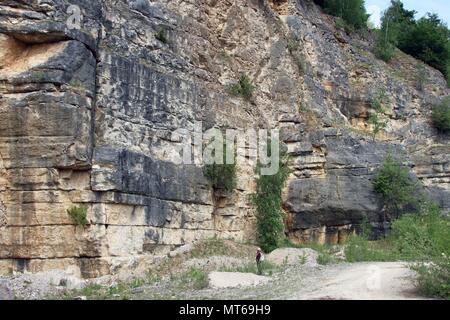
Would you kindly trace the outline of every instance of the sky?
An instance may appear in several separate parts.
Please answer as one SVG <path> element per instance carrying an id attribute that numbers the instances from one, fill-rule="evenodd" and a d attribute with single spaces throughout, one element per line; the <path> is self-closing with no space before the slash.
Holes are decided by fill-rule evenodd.
<path id="1" fill-rule="evenodd" d="M 450 28 L 450 0 L 403 0 L 404 5 L 406 9 L 410 10 L 414 10 L 418 12 L 415 18 L 419 18 L 423 16 L 428 12 L 437 13 L 441 19 L 447 23 Z M 373 22 L 376 26 L 380 26 L 380 20 L 382 13 L 390 4 L 390 0 L 365 0 L 367 11 L 371 14 L 370 21 Z"/>

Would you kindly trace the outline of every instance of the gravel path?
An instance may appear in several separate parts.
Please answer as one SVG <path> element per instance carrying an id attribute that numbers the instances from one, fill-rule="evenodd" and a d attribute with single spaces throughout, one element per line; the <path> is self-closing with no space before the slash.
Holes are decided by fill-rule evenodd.
<path id="1" fill-rule="evenodd" d="M 351 300 L 355 299 L 360 300 L 397 300 L 424 299 L 418 294 L 414 284 L 414 274 L 405 263 L 394 262 L 374 263 L 364 263 L 348 264 L 325 269 L 318 276 L 311 279 L 313 280 L 307 290 L 304 289 L 293 293 L 291 299 L 347 299 Z"/>

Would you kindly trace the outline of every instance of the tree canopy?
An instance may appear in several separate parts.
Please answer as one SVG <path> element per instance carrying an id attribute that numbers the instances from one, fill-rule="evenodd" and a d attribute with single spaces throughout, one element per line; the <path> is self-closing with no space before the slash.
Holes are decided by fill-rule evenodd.
<path id="1" fill-rule="evenodd" d="M 388 61 L 392 58 L 395 47 L 405 52 L 439 70 L 450 80 L 450 71 L 449 67 L 450 63 L 450 32 L 446 24 L 439 18 L 437 14 L 429 14 L 416 21 L 414 17 L 417 12 L 413 10 L 406 10 L 401 0 L 391 0 L 391 5 L 383 14 L 381 27 L 378 33 L 378 37 L 375 46 L 374 51 L 379 58 Z"/>
<path id="2" fill-rule="evenodd" d="M 404 32 L 402 39 L 398 44 L 399 49 L 423 61 L 433 67 L 441 71 L 448 78 L 449 74 L 450 54 L 450 41 L 449 43 L 450 32 L 446 24 L 435 14 L 429 14 L 422 18 L 409 28 L 408 32 Z"/>
<path id="3" fill-rule="evenodd" d="M 355 29 L 360 29 L 366 27 L 369 16 L 366 11 L 365 6 L 365 0 L 314 0 L 317 4 L 323 7 L 326 13 L 342 18 L 348 25 Z"/>
<path id="4" fill-rule="evenodd" d="M 382 19 L 381 30 L 381 34 L 385 40 L 397 46 L 403 44 L 405 40 L 404 37 L 405 33 L 408 33 L 415 24 L 415 19 L 414 17 L 417 12 L 413 10 L 411 11 L 405 9 L 403 3 L 399 0 L 391 0 L 391 4 L 389 8 L 384 12 Z"/>

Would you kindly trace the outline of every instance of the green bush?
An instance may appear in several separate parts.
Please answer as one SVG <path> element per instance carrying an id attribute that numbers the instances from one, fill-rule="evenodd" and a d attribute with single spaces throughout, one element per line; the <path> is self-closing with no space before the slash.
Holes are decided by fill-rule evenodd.
<path id="1" fill-rule="evenodd" d="M 374 142 L 375 140 L 377 135 L 382 131 L 386 129 L 388 122 L 382 118 L 381 113 L 377 112 L 370 114 L 368 121 L 372 126 L 373 138 Z"/>
<path id="2" fill-rule="evenodd" d="M 242 96 L 246 99 L 249 100 L 252 96 L 255 89 L 255 87 L 252 82 L 250 78 L 247 75 L 243 74 L 237 83 L 230 86 L 229 91 L 232 95 L 237 96 Z"/>
<path id="3" fill-rule="evenodd" d="M 450 254 L 450 222 L 442 216 L 440 209 L 435 203 L 425 201 L 420 204 L 418 213 L 412 214 L 406 214 L 392 223 L 391 228 L 391 233 L 385 240 L 376 242 L 370 242 L 365 234 L 351 236 L 347 242 L 345 250 L 347 261 L 351 262 L 362 261 L 389 261 L 398 260 L 421 261 L 429 261 Z"/>
<path id="4" fill-rule="evenodd" d="M 325 0 L 323 7 L 327 13 L 339 17 L 346 23 L 344 24 L 341 23 L 344 28 L 359 29 L 366 28 L 369 16 L 366 11 L 364 3 L 364 0 Z"/>
<path id="5" fill-rule="evenodd" d="M 346 260 L 349 262 L 381 261 L 390 261 L 397 260 L 397 256 L 394 251 L 388 249 L 382 248 L 377 248 L 374 243 L 370 242 L 365 236 L 361 235 L 352 235 L 348 240 L 346 244 L 344 249 Z"/>
<path id="6" fill-rule="evenodd" d="M 441 103 L 434 107 L 432 114 L 432 118 L 433 124 L 437 129 L 443 132 L 450 132 L 450 97 L 446 97 Z"/>
<path id="7" fill-rule="evenodd" d="M 389 62 L 393 57 L 395 53 L 395 46 L 391 43 L 385 40 L 383 36 L 378 34 L 377 38 L 373 51 L 376 57 L 386 62 Z"/>
<path id="8" fill-rule="evenodd" d="M 67 210 L 68 215 L 69 215 L 73 222 L 75 224 L 79 226 L 85 226 L 88 224 L 87 215 L 87 208 L 83 206 L 75 206 L 68 209 Z"/>
<path id="9" fill-rule="evenodd" d="M 348 262 L 372 261 L 410 261 L 414 262 L 410 267 L 418 273 L 417 284 L 420 289 L 425 295 L 446 298 L 450 298 L 450 220 L 442 215 L 440 208 L 434 203 L 424 200 L 419 207 L 419 212 L 415 214 L 406 214 L 392 223 L 391 234 L 384 240 L 370 243 L 364 235 L 355 235 L 350 237 L 345 247 L 345 254 Z"/>
<path id="10" fill-rule="evenodd" d="M 435 204 L 425 200 L 420 206 L 418 214 L 405 215 L 400 219 L 393 222 L 392 227 L 392 236 L 398 252 L 405 258 L 412 258 L 416 260 L 426 260 L 434 258 L 438 258 L 443 255 L 450 255 L 450 224 L 448 220 L 443 217 L 440 208 Z"/>
<path id="11" fill-rule="evenodd" d="M 386 98 L 386 94 L 385 90 L 378 90 L 377 92 L 372 99 L 370 104 L 373 109 L 378 112 L 381 113 L 385 111 L 384 103 Z"/>
<path id="12" fill-rule="evenodd" d="M 196 268 L 192 268 L 183 274 L 179 276 L 178 283 L 182 288 L 187 289 L 191 289 L 200 290 L 206 288 L 208 285 L 208 277 L 207 273 L 200 269 Z"/>
<path id="13" fill-rule="evenodd" d="M 348 238 L 344 250 L 346 259 L 348 262 L 352 262 L 369 261 L 368 256 L 369 247 L 367 239 L 361 236 L 357 235 L 353 235 Z"/>
<path id="14" fill-rule="evenodd" d="M 414 265 L 413 269 L 418 273 L 417 284 L 421 292 L 427 296 L 436 297 L 447 299 L 450 299 L 450 259 L 447 255 L 431 263 L 422 263 Z"/>
<path id="15" fill-rule="evenodd" d="M 236 186 L 236 158 L 231 165 L 226 163 L 228 149 L 226 143 L 225 143 L 223 147 L 223 164 L 214 163 L 204 165 L 203 170 L 204 175 L 209 181 L 214 189 L 222 189 L 229 192 L 233 190 Z"/>
<path id="16" fill-rule="evenodd" d="M 373 243 L 369 242 L 366 235 L 350 237 L 345 249 L 346 260 L 350 262 L 363 261 L 382 261 L 407 260 L 417 262 L 411 267 L 418 273 L 417 284 L 421 291 L 427 295 L 450 299 L 450 220 L 443 216 L 440 207 L 422 195 L 413 201 L 414 195 L 417 191 L 415 183 L 411 180 L 408 169 L 403 167 L 389 155 L 372 183 L 376 191 L 383 195 L 386 204 L 398 211 L 403 205 L 413 203 L 417 209 L 417 214 L 406 214 L 391 223 L 391 234 L 384 240 L 377 243 L 383 243 L 385 247 L 378 247 Z"/>
<path id="17" fill-rule="evenodd" d="M 332 255 L 325 253 L 319 253 L 318 257 L 317 258 L 317 263 L 320 265 L 325 265 L 332 264 L 336 262 L 336 260 Z"/>
<path id="18" fill-rule="evenodd" d="M 383 164 L 377 173 L 372 182 L 375 191 L 382 196 L 388 213 L 393 214 L 397 217 L 399 216 L 401 210 L 408 204 L 415 204 L 415 199 L 413 195 L 417 188 L 417 186 L 411 178 L 409 169 L 393 158 L 392 155 L 388 155 L 385 159 Z"/>
<path id="19" fill-rule="evenodd" d="M 398 253 L 405 259 L 420 262 L 413 265 L 412 269 L 418 273 L 417 284 L 421 292 L 429 296 L 445 298 L 450 299 L 450 221 L 442 215 L 440 209 L 436 204 L 429 202 L 424 202 L 421 206 L 419 214 L 410 215 L 406 215 L 393 223 L 392 230 L 392 240 Z"/>
<path id="20" fill-rule="evenodd" d="M 287 162 L 287 157 L 280 157 L 279 170 L 275 175 L 261 175 L 260 172 L 256 182 L 256 192 L 252 198 L 253 202 L 256 207 L 257 229 L 257 235 L 258 241 L 263 251 L 270 252 L 277 248 L 283 240 L 284 236 L 284 214 L 282 208 L 282 189 L 290 173 Z M 260 165 L 258 169 L 260 170 Z"/>
<path id="21" fill-rule="evenodd" d="M 348 34 L 354 32 L 355 30 L 353 26 L 347 23 L 344 19 L 340 18 L 339 17 L 336 21 L 336 28 L 345 30 Z"/>

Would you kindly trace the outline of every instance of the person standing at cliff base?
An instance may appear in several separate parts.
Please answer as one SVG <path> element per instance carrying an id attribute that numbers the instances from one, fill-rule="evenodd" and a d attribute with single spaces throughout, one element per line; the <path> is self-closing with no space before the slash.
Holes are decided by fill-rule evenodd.
<path id="1" fill-rule="evenodd" d="M 264 260 L 264 255 L 261 249 L 262 248 L 258 248 L 256 254 L 256 261 L 258 273 L 258 275 L 262 275 L 262 263 Z"/>

